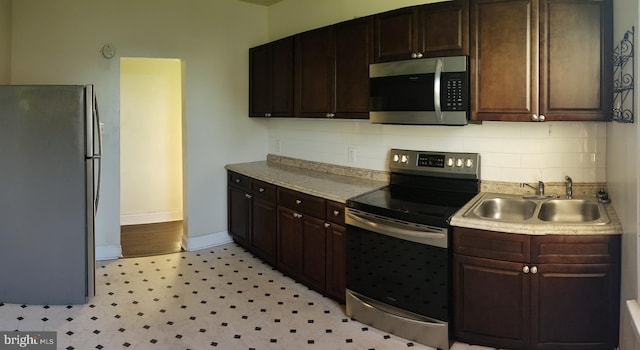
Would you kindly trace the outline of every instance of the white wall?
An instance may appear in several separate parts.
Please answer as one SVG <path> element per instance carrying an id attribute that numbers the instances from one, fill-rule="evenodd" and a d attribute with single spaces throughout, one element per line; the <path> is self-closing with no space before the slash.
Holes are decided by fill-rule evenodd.
<path id="1" fill-rule="evenodd" d="M 141 58 L 121 58 L 120 90 L 121 94 L 120 132 L 121 216 L 120 225 L 128 225 L 183 220 L 182 175 L 183 171 L 182 152 L 182 72 L 181 61 L 177 59 Z"/>
<path id="2" fill-rule="evenodd" d="M 288 36 L 293 34 L 358 17 L 366 16 L 398 8 L 441 1 L 443 0 L 323 0 L 284 0 L 269 7 L 269 39 L 273 40 Z"/>
<path id="3" fill-rule="evenodd" d="M 640 342 L 636 339 L 624 304 L 627 299 L 640 299 L 638 292 L 638 250 L 637 246 L 640 222 L 638 218 L 639 172 L 638 152 L 640 148 L 639 137 L 640 128 L 638 128 L 640 100 L 637 96 L 639 87 L 637 80 L 640 61 L 637 55 L 637 32 L 640 24 L 638 18 L 639 9 L 637 0 L 614 0 L 614 46 L 622 38 L 625 31 L 630 30 L 632 26 L 636 26 L 636 54 L 635 113 L 636 123 L 630 124 L 609 123 L 607 130 L 607 174 L 608 186 L 614 207 L 622 223 L 624 230 L 622 249 L 622 281 L 621 300 L 623 304 L 621 315 L 621 349 L 635 349 Z"/>
<path id="4" fill-rule="evenodd" d="M 12 61 L 12 83 L 20 84 L 39 83 L 95 83 L 101 111 L 105 124 L 104 180 L 97 220 L 97 256 L 117 255 L 120 241 L 119 226 L 120 215 L 119 150 L 119 57 L 158 57 L 182 59 L 185 65 L 184 117 L 185 209 L 189 216 L 184 219 L 190 240 L 226 232 L 226 183 L 225 164 L 266 158 L 267 126 L 264 121 L 247 118 L 248 100 L 248 48 L 265 42 L 267 38 L 267 11 L 265 7 L 234 0 L 135 0 L 59 0 L 53 1 L 22 0 L 13 2 Z M 117 51 L 115 59 L 105 60 L 99 52 L 105 42 L 112 42 Z"/>
<path id="5" fill-rule="evenodd" d="M 271 119 L 269 126 L 269 153 L 349 166 L 382 170 L 386 170 L 386 159 L 389 147 L 426 150 L 480 152 L 482 157 L 482 179 L 487 180 L 515 182 L 530 182 L 541 181 L 564 182 L 564 175 L 570 175 L 577 182 L 605 182 L 606 124 L 573 122 L 530 123 L 487 122 L 482 125 L 470 125 L 462 127 L 373 125 L 366 121 L 308 120 Z M 308 0 L 285 0 L 270 7 L 269 12 L 269 37 L 273 39 L 353 18 L 377 13 L 396 8 L 435 1 L 333 0 L 320 1 Z M 350 146 L 356 148 L 356 162 L 348 162 L 348 150 Z"/>
<path id="6" fill-rule="evenodd" d="M 0 0 L 0 84 L 10 84 L 10 70 L 11 36 L 11 8 L 12 0 Z"/>

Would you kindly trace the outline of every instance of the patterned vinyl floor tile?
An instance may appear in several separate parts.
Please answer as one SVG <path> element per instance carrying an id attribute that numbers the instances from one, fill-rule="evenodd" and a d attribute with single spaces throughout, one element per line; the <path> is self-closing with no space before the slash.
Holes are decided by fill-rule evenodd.
<path id="1" fill-rule="evenodd" d="M 278 272 L 237 245 L 232 243 L 198 251 L 97 262 L 96 274 L 96 294 L 87 305 L 21 305 L 0 303 L 0 331 L 56 331 L 58 350 L 121 349 L 323 349 L 427 349 L 431 348 L 384 332 L 350 319 L 344 314 L 344 306 L 311 290 Z M 452 350 L 489 349 L 455 343 Z"/>

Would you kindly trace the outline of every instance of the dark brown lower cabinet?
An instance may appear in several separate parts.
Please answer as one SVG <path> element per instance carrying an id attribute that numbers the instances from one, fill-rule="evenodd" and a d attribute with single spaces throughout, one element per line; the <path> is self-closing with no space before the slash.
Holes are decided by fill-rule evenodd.
<path id="1" fill-rule="evenodd" d="M 346 245 L 345 236 L 346 230 L 344 226 L 329 222 L 326 231 L 326 293 L 337 300 L 345 302 L 346 282 Z"/>
<path id="2" fill-rule="evenodd" d="M 455 338 L 469 343 L 509 349 L 614 349 L 618 346 L 620 274 L 620 235 L 551 235 L 533 236 L 460 228 L 455 227 L 453 233 L 453 282 L 454 330 Z"/>
<path id="3" fill-rule="evenodd" d="M 286 274 L 312 288 L 341 302 L 345 302 L 345 243 L 344 204 L 280 187 L 230 171 L 228 175 L 228 230 L 234 241 L 263 260 Z"/>
<path id="4" fill-rule="evenodd" d="M 250 190 L 250 179 L 245 176 L 231 172 L 228 172 L 228 232 L 236 242 L 246 248 L 249 246 L 250 222 Z"/>
<path id="5" fill-rule="evenodd" d="M 276 232 L 277 228 L 276 203 L 276 186 L 232 172 L 228 172 L 228 232 L 237 243 L 271 264 L 276 264 Z"/>
<path id="6" fill-rule="evenodd" d="M 295 277 L 299 276 L 302 268 L 302 224 L 297 215 L 299 214 L 283 206 L 278 206 L 278 229 L 277 233 L 278 237 L 278 250 L 277 267 L 282 271 L 289 275 Z"/>
<path id="7" fill-rule="evenodd" d="M 264 260 L 271 264 L 276 264 L 277 238 L 277 206 L 275 200 L 276 190 L 276 186 L 253 180 L 252 185 L 253 191 L 251 207 L 251 227 L 250 246 L 253 252 Z"/>

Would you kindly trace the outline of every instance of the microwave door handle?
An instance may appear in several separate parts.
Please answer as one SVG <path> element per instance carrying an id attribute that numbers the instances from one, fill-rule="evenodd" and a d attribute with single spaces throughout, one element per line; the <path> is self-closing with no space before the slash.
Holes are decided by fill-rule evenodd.
<path id="1" fill-rule="evenodd" d="M 435 112 L 439 125 L 444 123 L 442 110 L 441 105 L 441 78 L 443 67 L 443 63 L 442 59 L 438 58 L 436 64 L 435 74 L 434 79 L 434 97 L 433 95 Z"/>

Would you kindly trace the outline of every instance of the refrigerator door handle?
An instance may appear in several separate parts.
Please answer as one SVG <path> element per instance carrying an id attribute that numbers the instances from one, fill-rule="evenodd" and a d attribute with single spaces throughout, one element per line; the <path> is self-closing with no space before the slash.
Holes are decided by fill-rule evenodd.
<path id="1" fill-rule="evenodd" d="M 97 160 L 98 176 L 96 186 L 96 190 L 94 202 L 94 206 L 96 213 L 98 208 L 99 202 L 99 197 L 101 188 L 102 168 L 103 141 L 102 132 L 102 126 L 98 110 L 97 100 L 94 93 L 93 98 L 93 115 L 96 123 L 96 127 L 98 140 L 98 152 L 93 154 L 92 159 Z"/>
<path id="2" fill-rule="evenodd" d="M 102 171 L 102 159 L 103 148 L 102 131 L 95 93 L 92 85 L 88 85 L 85 87 L 86 113 L 86 133 L 87 137 L 86 150 L 86 159 L 98 164 L 96 166 L 98 174 L 97 179 L 93 179 L 94 186 L 93 201 L 94 216 L 97 212 L 99 201 L 99 197 L 101 185 Z M 97 136 L 97 153 L 95 142 Z"/>

